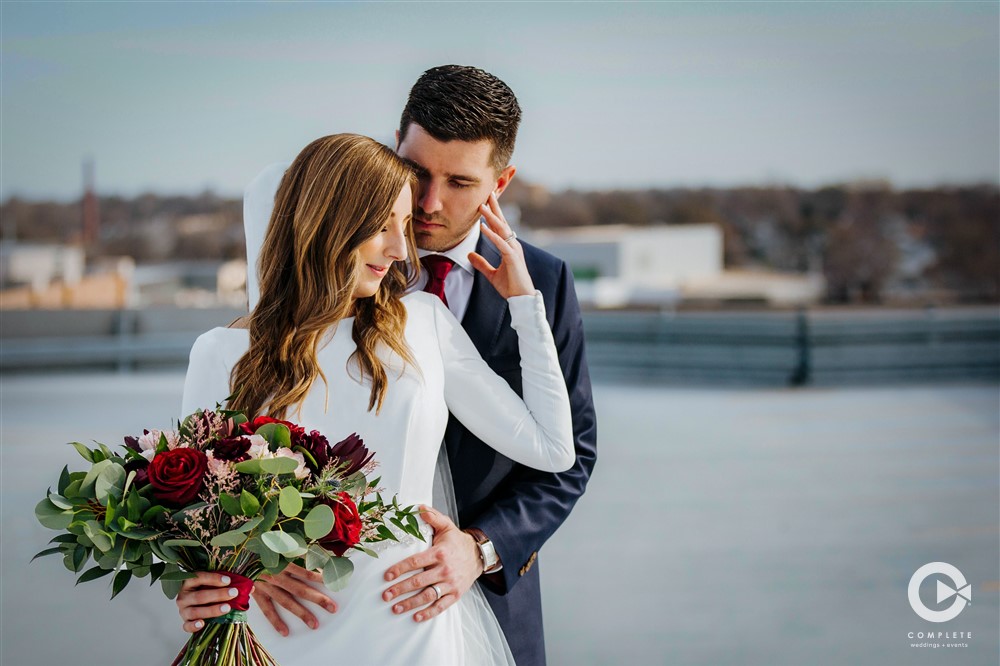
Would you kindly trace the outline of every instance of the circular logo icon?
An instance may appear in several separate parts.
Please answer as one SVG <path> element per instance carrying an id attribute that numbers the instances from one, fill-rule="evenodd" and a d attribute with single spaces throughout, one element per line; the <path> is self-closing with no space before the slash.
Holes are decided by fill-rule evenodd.
<path id="1" fill-rule="evenodd" d="M 971 600 L 971 587 L 967 582 L 964 576 L 957 568 L 950 564 L 942 562 L 931 562 L 920 567 L 911 577 L 908 587 L 908 600 L 915 613 L 924 620 L 931 622 L 947 622 L 957 617 Z M 949 607 L 940 610 L 933 610 L 924 605 L 920 597 L 920 589 L 923 582 L 932 575 L 940 575 L 951 579 L 952 585 L 947 584 L 941 580 L 937 579 L 936 596 L 937 605 L 954 596 L 954 600 Z"/>

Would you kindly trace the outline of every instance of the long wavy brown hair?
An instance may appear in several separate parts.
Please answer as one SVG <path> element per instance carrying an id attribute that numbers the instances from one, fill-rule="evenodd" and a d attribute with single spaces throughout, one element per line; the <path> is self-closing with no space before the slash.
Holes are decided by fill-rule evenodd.
<path id="1" fill-rule="evenodd" d="M 352 335 L 357 347 L 347 364 L 356 363 L 362 381 L 371 382 L 369 409 L 381 410 L 388 385 L 386 367 L 376 352 L 383 346 L 396 353 L 406 363 L 414 363 L 403 336 L 407 312 L 400 299 L 412 278 L 404 262 L 394 262 L 373 297 L 353 299 L 360 262 L 357 249 L 382 230 L 403 187 L 413 187 L 416 181 L 409 167 L 388 148 L 367 137 L 349 133 L 322 137 L 306 146 L 287 170 L 279 186 L 257 267 L 260 281 L 260 300 L 248 319 L 250 347 L 232 369 L 230 409 L 242 410 L 252 417 L 266 409 L 271 416 L 281 418 L 300 405 L 318 376 L 327 383 L 316 353 L 326 331 L 346 317 L 354 316 Z M 417 257 L 412 227 L 407 232 L 408 257 Z"/>

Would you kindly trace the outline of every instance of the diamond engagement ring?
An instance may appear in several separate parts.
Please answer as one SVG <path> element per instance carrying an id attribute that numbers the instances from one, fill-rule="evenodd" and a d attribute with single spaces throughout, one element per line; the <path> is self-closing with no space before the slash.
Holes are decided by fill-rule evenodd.
<path id="1" fill-rule="evenodd" d="M 437 596 L 436 595 L 436 600 L 440 599 L 442 595 L 442 593 L 440 589 L 437 585 L 431 585 L 430 588 L 433 589 Z"/>

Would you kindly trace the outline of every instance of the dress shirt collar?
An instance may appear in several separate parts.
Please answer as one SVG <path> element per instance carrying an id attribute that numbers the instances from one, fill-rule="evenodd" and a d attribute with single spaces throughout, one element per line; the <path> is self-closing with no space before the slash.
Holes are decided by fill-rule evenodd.
<path id="1" fill-rule="evenodd" d="M 418 256 L 421 258 L 430 254 L 441 254 L 454 261 L 456 265 L 464 270 L 471 275 L 475 276 L 475 270 L 468 258 L 468 254 L 476 251 L 481 234 L 480 225 L 478 220 L 464 239 L 454 247 L 446 251 L 438 253 L 421 249 L 418 250 Z"/>

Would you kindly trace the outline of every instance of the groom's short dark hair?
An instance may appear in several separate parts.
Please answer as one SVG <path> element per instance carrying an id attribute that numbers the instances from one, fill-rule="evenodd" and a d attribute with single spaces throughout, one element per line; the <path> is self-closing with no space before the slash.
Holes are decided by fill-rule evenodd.
<path id="1" fill-rule="evenodd" d="M 509 164 L 514 147 L 522 112 L 513 91 L 500 79 L 484 70 L 468 66 L 445 65 L 430 69 L 423 73 L 412 88 L 400 119 L 399 142 L 403 141 L 411 123 L 416 123 L 439 141 L 459 140 L 472 142 L 489 139 L 493 144 L 491 163 L 498 172 Z"/>

